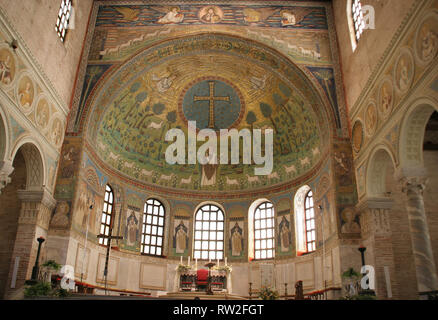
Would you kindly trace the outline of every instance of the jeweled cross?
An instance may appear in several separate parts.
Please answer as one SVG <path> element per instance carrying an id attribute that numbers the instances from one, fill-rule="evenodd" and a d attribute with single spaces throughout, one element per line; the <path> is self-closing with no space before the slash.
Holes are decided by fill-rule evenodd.
<path id="1" fill-rule="evenodd" d="M 220 97 L 218 97 L 214 95 L 215 87 L 215 82 L 213 81 L 209 81 L 209 96 L 194 96 L 194 102 L 199 101 L 209 101 L 209 123 L 208 127 L 210 128 L 214 128 L 214 106 L 215 108 L 214 102 L 217 101 L 230 101 L 230 96 Z"/>

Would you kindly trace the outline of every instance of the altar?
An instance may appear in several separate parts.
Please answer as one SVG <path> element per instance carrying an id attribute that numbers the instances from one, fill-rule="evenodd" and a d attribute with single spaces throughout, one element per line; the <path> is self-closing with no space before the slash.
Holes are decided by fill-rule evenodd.
<path id="1" fill-rule="evenodd" d="M 231 282 L 231 266 L 223 266 L 219 268 L 211 268 L 210 270 L 207 268 L 197 268 L 180 264 L 177 268 L 175 279 L 176 286 L 179 292 L 186 291 L 203 291 L 208 292 L 208 290 L 221 292 L 232 293 Z"/>

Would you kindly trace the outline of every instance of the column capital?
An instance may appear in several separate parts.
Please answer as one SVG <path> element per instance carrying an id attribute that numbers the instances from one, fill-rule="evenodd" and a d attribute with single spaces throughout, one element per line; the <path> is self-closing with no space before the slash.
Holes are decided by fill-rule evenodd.
<path id="1" fill-rule="evenodd" d="M 12 173 L 14 169 L 12 165 L 12 162 L 8 160 L 4 161 L 0 161 L 0 193 L 1 195 L 1 190 L 8 184 L 11 182 L 10 174 Z"/>
<path id="2" fill-rule="evenodd" d="M 358 212 L 361 212 L 368 209 L 391 209 L 394 203 L 393 199 L 390 197 L 367 197 L 363 199 L 356 205 Z"/>
<path id="3" fill-rule="evenodd" d="M 26 202 L 37 202 L 41 203 L 46 206 L 49 210 L 52 210 L 56 205 L 56 201 L 50 193 L 46 188 L 42 188 L 38 190 L 19 190 L 17 191 L 18 197 L 21 201 Z"/>
<path id="4" fill-rule="evenodd" d="M 423 167 L 406 167 L 402 168 L 399 168 L 396 173 L 396 177 L 400 184 L 403 193 L 413 192 L 421 195 L 424 190 L 428 181 L 427 170 Z"/>

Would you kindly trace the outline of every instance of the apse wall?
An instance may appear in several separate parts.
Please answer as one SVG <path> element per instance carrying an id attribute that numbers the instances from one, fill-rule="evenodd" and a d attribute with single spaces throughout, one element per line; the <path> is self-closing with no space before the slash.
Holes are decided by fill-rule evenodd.
<path id="1" fill-rule="evenodd" d="M 268 274 L 279 290 L 286 279 L 290 289 L 297 280 L 303 280 L 305 291 L 341 286 L 341 271 L 350 266 L 341 266 L 339 237 L 360 238 L 358 216 L 347 214 L 357 199 L 351 155 L 348 125 L 331 7 L 329 3 L 278 2 L 270 7 L 266 3 L 242 4 L 222 4 L 176 3 L 173 9 L 157 4 L 112 4 L 96 1 L 93 8 L 70 113 L 55 192 L 61 214 L 68 217 L 68 225 L 51 226 L 51 252 L 60 262 L 75 266 L 75 278 L 94 285 L 103 285 L 103 263 L 106 250 L 97 240 L 106 185 L 110 185 L 115 194 L 113 233 L 124 238 L 114 241 L 110 259 L 108 284 L 113 288 L 137 291 L 173 291 L 175 270 L 181 258 L 186 262 L 189 256 L 193 259 L 193 229 L 195 209 L 202 203 L 211 201 L 223 208 L 225 215 L 225 257 L 233 269 L 232 292 L 247 296 L 250 279 L 256 289 L 260 286 L 261 274 Z M 213 96 L 238 97 L 241 102 L 214 123 L 221 128 L 274 129 L 277 137 L 275 143 L 276 161 L 271 175 L 258 177 L 241 166 L 217 166 L 214 183 L 203 166 L 167 167 L 162 156 L 167 145 L 161 143 L 166 128 L 184 128 L 192 118 L 204 121 L 185 102 L 195 100 L 208 85 L 213 86 Z M 275 211 L 275 259 L 249 262 L 248 245 L 248 211 L 252 202 L 264 197 L 273 203 Z M 316 222 L 316 251 L 301 256 L 296 247 L 294 198 L 298 189 L 307 184 L 314 193 Z M 164 257 L 140 254 L 143 205 L 150 197 L 160 200 L 166 208 Z M 173 240 L 177 226 L 183 224 L 188 230 L 188 246 L 177 254 Z M 242 231 L 242 249 L 238 255 L 230 249 L 231 229 L 237 224 Z M 290 244 L 280 245 L 279 224 L 288 225 Z M 210 21 L 203 14 L 212 9 L 216 16 Z M 136 226 L 131 225 L 131 237 L 127 230 L 128 221 L 137 221 Z M 149 139 L 146 146 L 138 136 Z"/>
<path id="2" fill-rule="evenodd" d="M 210 203 L 219 205 L 224 209 L 225 219 L 224 255 L 232 268 L 231 279 L 231 293 L 248 296 L 248 283 L 252 281 L 254 290 L 260 289 L 261 274 L 268 264 L 272 269 L 272 284 L 282 291 L 286 282 L 291 289 L 297 280 L 303 280 L 306 292 L 325 288 L 341 286 L 339 249 L 336 243 L 338 224 L 335 213 L 334 202 L 334 193 L 331 187 L 329 159 L 321 170 L 287 191 L 265 195 L 267 199 L 273 203 L 275 211 L 275 259 L 255 261 L 248 261 L 248 211 L 252 203 L 260 198 L 249 197 L 235 200 L 213 199 L 185 199 L 147 192 L 133 184 L 120 183 L 118 177 L 110 175 L 97 165 L 85 150 L 80 161 L 78 189 L 72 206 L 75 210 L 71 224 L 69 248 L 65 263 L 74 266 L 76 278 L 90 285 L 102 286 L 104 282 L 103 269 L 107 247 L 97 244 L 102 212 L 104 190 L 107 183 L 114 191 L 115 205 L 113 234 L 122 236 L 123 240 L 113 240 L 110 258 L 108 281 L 109 288 L 139 292 L 149 292 L 155 295 L 163 291 L 177 291 L 175 280 L 176 269 L 181 260 L 186 265 L 189 255 L 193 266 L 193 235 L 195 210 L 201 203 Z M 298 256 L 296 248 L 295 214 L 293 205 L 296 192 L 302 185 L 308 185 L 314 193 L 315 207 L 323 206 L 324 222 L 320 210 L 316 208 L 317 240 L 317 251 L 303 256 Z M 162 258 L 141 254 L 140 244 L 144 202 L 151 198 L 160 200 L 165 206 L 165 234 Z M 188 244 L 183 253 L 177 253 L 175 239 L 181 221 L 188 228 Z M 242 228 L 242 249 L 239 255 L 233 255 L 231 244 L 232 228 L 237 222 Z M 285 249 L 279 231 L 283 217 L 288 223 L 290 244 Z M 139 210 L 134 212 L 138 221 L 135 226 L 135 239 L 131 238 L 132 227 L 128 224 L 133 210 Z M 89 204 L 95 204 L 93 210 L 89 209 Z M 199 260 L 199 268 L 204 263 Z M 224 259 L 219 264 L 224 265 Z"/>

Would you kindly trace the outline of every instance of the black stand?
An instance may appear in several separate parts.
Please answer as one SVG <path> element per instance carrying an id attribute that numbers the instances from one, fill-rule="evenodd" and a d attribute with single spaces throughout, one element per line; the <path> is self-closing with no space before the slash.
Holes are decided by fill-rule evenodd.
<path id="1" fill-rule="evenodd" d="M 38 237 L 37 240 L 39 244 L 38 245 L 37 257 L 36 258 L 35 264 L 32 270 L 31 280 L 27 280 L 25 283 L 29 285 L 31 285 L 36 284 L 38 280 L 39 268 L 39 260 L 41 249 L 42 243 L 46 240 L 42 237 Z"/>
<path id="2" fill-rule="evenodd" d="M 104 235 L 100 235 L 96 236 L 99 238 L 103 238 L 108 239 L 106 254 L 104 271 L 105 291 L 105 295 L 107 295 L 107 281 L 108 267 L 109 257 L 111 246 L 111 240 L 114 239 L 123 239 L 123 237 L 119 236 L 112 236 L 112 225 L 108 236 Z"/>

